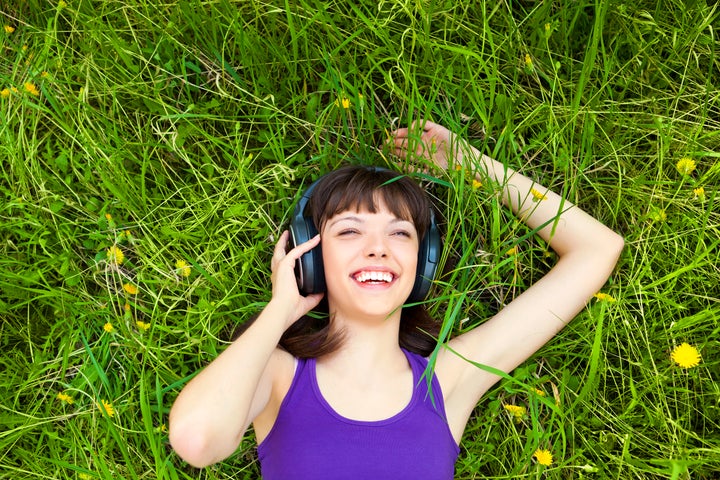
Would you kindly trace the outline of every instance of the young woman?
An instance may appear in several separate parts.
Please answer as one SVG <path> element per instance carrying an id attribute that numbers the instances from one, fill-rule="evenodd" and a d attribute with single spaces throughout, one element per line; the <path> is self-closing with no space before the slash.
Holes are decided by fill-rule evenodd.
<path id="1" fill-rule="evenodd" d="M 272 260 L 272 298 L 254 323 L 181 391 L 170 413 L 170 441 L 179 455 L 194 466 L 206 466 L 226 458 L 236 450 L 247 428 L 253 423 L 264 479 L 293 478 L 450 479 L 468 417 L 484 393 L 500 379 L 466 360 L 509 372 L 528 358 L 568 323 L 606 282 L 623 248 L 623 239 L 578 208 L 456 138 L 443 126 L 426 121 L 418 138 L 412 136 L 416 126 L 396 130 L 391 144 L 400 159 L 409 156 L 409 146 L 417 147 L 413 154 L 429 158 L 438 167 L 448 169 L 448 163 L 476 165 L 479 181 L 488 177 L 503 185 L 504 203 L 543 238 L 558 255 L 558 263 L 542 278 L 494 316 L 471 331 L 453 338 L 438 353 L 430 388 L 422 376 L 429 350 L 417 334 L 423 313 L 403 308 L 416 282 L 419 249 L 430 223 L 429 205 L 418 186 L 406 177 L 356 166 L 329 174 L 315 187 L 310 204 L 319 235 L 286 251 L 288 232 L 280 236 Z M 327 291 L 303 296 L 298 289 L 294 268 L 300 256 L 320 246 Z M 295 332 L 283 339 L 283 345 L 299 345 L 310 353 L 294 355 L 279 345 L 285 331 L 325 300 L 330 322 L 316 335 Z M 541 192 L 545 199 L 533 202 L 532 190 Z"/>

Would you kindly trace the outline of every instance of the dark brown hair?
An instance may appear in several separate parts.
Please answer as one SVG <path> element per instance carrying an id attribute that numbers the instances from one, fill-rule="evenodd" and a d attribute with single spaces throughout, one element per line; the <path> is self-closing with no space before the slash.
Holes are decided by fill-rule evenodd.
<path id="1" fill-rule="evenodd" d="M 361 166 L 345 166 L 322 177 L 313 190 L 308 204 L 309 214 L 320 232 L 327 219 L 346 210 L 366 210 L 372 213 L 377 211 L 377 203 L 382 201 L 395 216 L 413 223 L 421 240 L 429 229 L 431 218 L 431 204 L 425 193 L 416 182 L 406 176 L 388 170 Z M 315 358 L 331 353 L 340 347 L 344 339 L 342 332 L 331 332 L 327 301 L 323 300 L 314 311 L 302 317 L 284 332 L 278 345 L 297 358 Z M 402 307 L 399 336 L 399 345 L 410 351 L 426 356 L 434 350 L 440 325 L 430 317 L 423 304 Z M 252 320 L 242 327 L 243 331 Z"/>

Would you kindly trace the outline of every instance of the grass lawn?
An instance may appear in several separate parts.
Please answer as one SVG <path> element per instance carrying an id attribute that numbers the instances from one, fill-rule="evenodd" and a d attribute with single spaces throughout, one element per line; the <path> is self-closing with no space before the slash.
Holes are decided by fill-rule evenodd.
<path id="1" fill-rule="evenodd" d="M 314 178 L 346 162 L 389 166 L 396 162 L 381 149 L 390 129 L 423 117 L 446 125 L 484 152 L 561 193 L 625 237 L 626 247 L 614 275 L 583 312 L 550 343 L 493 388 L 479 404 L 465 432 L 456 478 L 718 479 L 720 468 L 720 11 L 714 2 L 686 0 L 468 1 L 434 0 L 321 1 L 191 0 L 180 2 L 59 0 L 5 0 L 0 7 L 0 478 L 17 479 L 226 479 L 259 478 L 254 439 L 249 433 L 234 456 L 204 471 L 191 468 L 168 448 L 167 411 L 187 379 L 225 348 L 232 330 L 270 300 L 269 258 L 297 197 Z M 473 184 L 461 168 L 423 179 L 438 206 L 445 235 L 444 273 L 432 290 L 431 313 L 456 333 L 480 323 L 542 275 L 555 262 L 552 252 L 500 205 L 496 185 Z M 549 467 L 533 456 L 539 448 L 553 454 Z"/>

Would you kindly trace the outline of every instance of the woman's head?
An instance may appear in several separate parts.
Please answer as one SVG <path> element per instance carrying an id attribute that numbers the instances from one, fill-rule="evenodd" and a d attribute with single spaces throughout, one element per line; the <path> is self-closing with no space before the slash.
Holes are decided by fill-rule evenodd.
<path id="1" fill-rule="evenodd" d="M 339 213 L 350 210 L 376 213 L 380 204 L 384 204 L 396 217 L 413 223 L 421 240 L 431 225 L 431 205 L 426 195 L 416 182 L 406 176 L 388 170 L 362 166 L 346 166 L 332 172 L 320 179 L 314 189 L 308 205 L 310 214 L 318 231 L 322 231 L 326 221 Z"/>
<path id="2" fill-rule="evenodd" d="M 322 232 L 328 220 L 346 211 L 377 213 L 384 208 L 397 218 L 412 223 L 417 233 L 417 240 L 423 243 L 419 253 L 423 261 L 418 263 L 416 277 L 422 278 L 411 295 L 415 302 L 424 298 L 434 275 L 441 247 L 439 235 L 434 224 L 430 201 L 418 184 L 408 177 L 391 171 L 372 167 L 348 166 L 328 173 L 314 184 L 311 192 L 306 192 L 309 198 L 302 214 L 308 221 L 311 217 L 318 232 Z M 326 296 L 313 315 L 306 315 L 291 326 L 282 337 L 280 345 L 296 357 L 318 357 L 334 351 L 341 346 L 344 338 L 342 332 L 333 332 L 330 326 L 330 315 Z M 427 355 L 433 350 L 439 326 L 429 315 L 421 303 L 402 308 L 399 337 L 400 346 L 414 352 Z M 317 265 L 312 261 L 313 268 Z"/>

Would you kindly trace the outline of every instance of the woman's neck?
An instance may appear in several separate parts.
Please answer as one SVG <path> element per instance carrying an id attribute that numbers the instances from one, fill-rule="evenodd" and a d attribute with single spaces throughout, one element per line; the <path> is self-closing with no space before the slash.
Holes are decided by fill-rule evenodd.
<path id="1" fill-rule="evenodd" d="M 333 328 L 343 332 L 343 344 L 339 349 L 318 359 L 319 363 L 346 371 L 352 371 L 361 376 L 363 371 L 377 373 L 377 368 L 392 369 L 394 364 L 399 368 L 404 368 L 407 362 L 404 354 L 399 346 L 399 333 L 400 311 L 383 319 L 350 319 L 339 314 L 335 315 L 332 321 Z"/>

